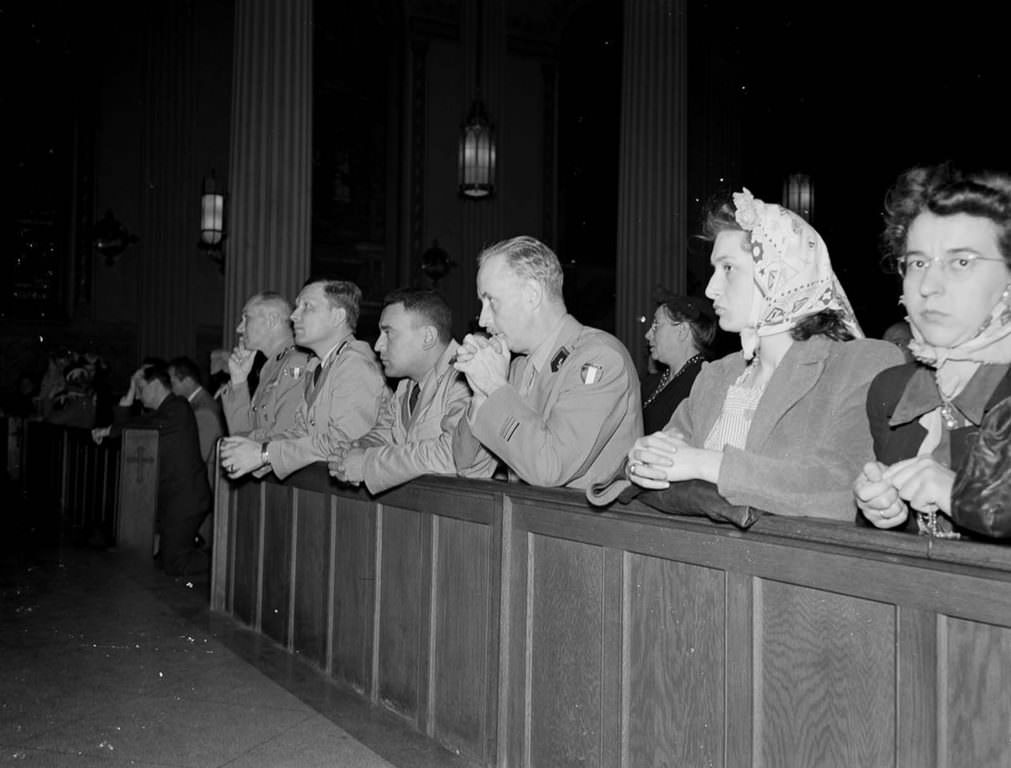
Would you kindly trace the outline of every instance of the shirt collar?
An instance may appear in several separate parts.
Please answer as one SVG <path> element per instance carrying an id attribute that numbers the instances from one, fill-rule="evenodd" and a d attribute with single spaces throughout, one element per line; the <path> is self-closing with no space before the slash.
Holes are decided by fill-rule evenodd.
<path id="1" fill-rule="evenodd" d="M 889 421 L 890 426 L 908 423 L 942 406 L 943 402 L 938 391 L 933 369 L 925 366 L 919 366 L 910 378 L 900 399 Z M 986 364 L 980 366 L 960 393 L 952 399 L 952 403 L 964 417 L 975 425 L 979 425 L 982 420 L 985 408 L 997 387 L 1011 368 L 1011 364 Z"/>
<path id="2" fill-rule="evenodd" d="M 187 397 L 188 402 L 192 403 L 195 397 L 203 390 L 202 386 L 198 385 L 196 389 Z"/>
<path id="3" fill-rule="evenodd" d="M 553 329 L 537 348 L 528 354 L 528 365 L 533 366 L 535 371 L 540 371 L 544 369 L 549 357 L 555 350 L 558 338 L 569 315 L 567 314 L 560 318 Z"/>

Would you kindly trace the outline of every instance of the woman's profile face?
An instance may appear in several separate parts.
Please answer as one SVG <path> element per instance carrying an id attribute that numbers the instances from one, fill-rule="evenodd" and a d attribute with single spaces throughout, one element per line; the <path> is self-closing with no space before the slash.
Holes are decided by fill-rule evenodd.
<path id="1" fill-rule="evenodd" d="M 714 273 L 706 287 L 705 295 L 713 301 L 713 307 L 722 329 L 729 332 L 739 333 L 747 326 L 754 298 L 754 264 L 745 231 L 730 230 L 719 233 L 714 242 L 711 258 Z"/>
<path id="2" fill-rule="evenodd" d="M 1011 273 L 998 248 L 998 228 L 991 219 L 962 213 L 946 216 L 923 212 L 914 219 L 907 233 L 903 286 L 903 299 L 910 321 L 929 345 L 949 348 L 957 346 L 976 336 L 1011 280 Z"/>

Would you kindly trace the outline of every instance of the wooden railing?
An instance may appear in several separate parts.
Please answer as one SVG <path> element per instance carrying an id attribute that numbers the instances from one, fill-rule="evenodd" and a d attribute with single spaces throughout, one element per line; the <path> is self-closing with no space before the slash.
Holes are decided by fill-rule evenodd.
<path id="1" fill-rule="evenodd" d="M 635 503 L 606 512 L 591 511 L 577 492 L 477 481 L 422 479 L 380 497 L 335 488 L 320 464 L 287 479 L 222 484 L 217 497 L 212 606 L 263 633 L 371 701 L 401 714 L 428 735 L 482 766 L 818 766 L 1005 767 L 1011 764 L 1011 547 L 929 539 L 808 519 L 763 517 L 747 533 L 703 519 L 662 516 Z"/>
<path id="2" fill-rule="evenodd" d="M 98 446 L 92 439 L 90 430 L 47 423 L 35 420 L 25 420 L 22 432 L 21 478 L 32 512 L 40 526 L 62 535 L 86 537 L 97 532 L 104 543 L 115 544 L 121 548 L 150 552 L 157 487 L 157 432 L 149 430 L 125 430 L 122 439 L 104 441 Z"/>

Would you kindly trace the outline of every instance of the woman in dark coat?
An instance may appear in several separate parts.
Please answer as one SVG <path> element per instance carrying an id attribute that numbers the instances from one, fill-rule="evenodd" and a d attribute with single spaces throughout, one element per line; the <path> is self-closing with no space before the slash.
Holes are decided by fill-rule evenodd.
<path id="1" fill-rule="evenodd" d="M 937 536 L 956 537 L 967 530 L 977 530 L 969 518 L 953 518 L 953 486 L 975 444 L 978 431 L 994 407 L 1011 394 L 1011 175 L 994 173 L 967 174 L 947 166 L 914 168 L 902 174 L 888 196 L 884 245 L 902 279 L 902 298 L 913 335 L 909 348 L 917 361 L 881 372 L 868 392 L 867 409 L 877 460 L 865 466 L 853 486 L 858 504 L 865 519 L 879 528 L 905 528 Z M 961 496 L 962 507 L 972 509 L 976 501 Z"/>

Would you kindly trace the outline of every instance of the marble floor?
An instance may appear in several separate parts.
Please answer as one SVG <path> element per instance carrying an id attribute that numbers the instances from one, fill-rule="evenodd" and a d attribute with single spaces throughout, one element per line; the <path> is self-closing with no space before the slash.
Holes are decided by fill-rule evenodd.
<path id="1" fill-rule="evenodd" d="M 415 733 L 394 715 L 369 707 L 312 668 L 231 621 L 207 611 L 208 582 L 170 579 L 147 563 L 128 561 L 121 553 L 66 546 L 12 547 L 10 537 L 0 553 L 0 765 L 89 767 L 160 766 L 259 768 L 318 766 L 425 768 L 465 766 L 465 762 Z"/>

